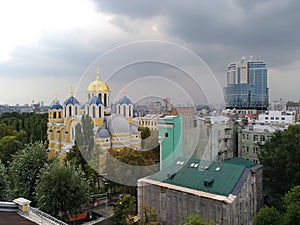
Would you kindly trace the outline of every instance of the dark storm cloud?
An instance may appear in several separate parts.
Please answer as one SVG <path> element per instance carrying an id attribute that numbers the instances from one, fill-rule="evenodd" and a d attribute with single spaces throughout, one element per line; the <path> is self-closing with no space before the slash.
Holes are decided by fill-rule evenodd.
<path id="1" fill-rule="evenodd" d="M 270 65 L 275 67 L 284 65 L 298 59 L 300 39 L 300 30 L 296 28 L 300 22 L 299 9 L 300 11 L 300 5 L 297 0 L 285 1 L 257 0 L 253 1 L 241 0 L 228 1 L 194 0 L 185 2 L 179 1 L 149 1 L 132 0 L 130 1 L 107 1 L 99 3 L 99 9 L 104 11 L 134 19 L 145 19 L 160 15 L 165 17 L 167 22 L 160 31 L 164 34 L 166 38 L 179 38 L 189 45 L 190 48 L 209 60 L 209 64 L 216 66 L 216 68 L 221 68 L 221 64 L 217 65 L 215 59 L 222 55 L 223 60 L 219 60 L 223 65 L 223 69 L 230 62 L 238 59 L 244 55 L 252 54 L 256 57 L 265 59 Z M 114 24 L 123 29 L 127 29 L 124 20 Z"/>
<path id="2" fill-rule="evenodd" d="M 98 5 L 98 7 L 101 11 L 119 15 L 125 15 L 134 18 L 149 18 L 161 13 L 161 6 L 164 5 L 163 1 L 159 0 L 154 0 L 150 1 L 144 0 L 143 1 L 137 0 L 129 0 L 123 1 L 125 0 L 104 1 L 99 1 L 95 0 L 94 2 Z"/>

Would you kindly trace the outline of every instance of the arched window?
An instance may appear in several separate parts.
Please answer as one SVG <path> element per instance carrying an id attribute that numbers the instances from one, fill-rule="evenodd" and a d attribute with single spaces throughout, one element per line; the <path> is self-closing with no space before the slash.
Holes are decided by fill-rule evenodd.
<path id="1" fill-rule="evenodd" d="M 73 126 L 71 129 L 71 137 L 73 141 L 75 137 L 75 132 Z"/>
<path id="2" fill-rule="evenodd" d="M 101 106 L 99 106 L 99 118 L 101 118 L 101 114 L 102 110 L 101 112 Z"/>
<path id="3" fill-rule="evenodd" d="M 54 119 L 56 119 L 56 111 L 54 111 L 53 116 Z"/>
<path id="4" fill-rule="evenodd" d="M 98 97 L 101 101 L 102 103 L 102 94 L 100 93 L 99 92 Z"/>
<path id="5" fill-rule="evenodd" d="M 78 115 L 78 108 L 79 107 L 75 106 L 75 115 Z"/>
<path id="6" fill-rule="evenodd" d="M 118 114 L 121 114 L 121 106 L 119 104 L 118 109 Z"/>
<path id="7" fill-rule="evenodd" d="M 92 111 L 92 117 L 95 118 L 95 106 L 93 106 Z"/>
<path id="8" fill-rule="evenodd" d="M 104 93 L 104 105 L 106 108 L 107 104 L 107 95 L 108 94 Z"/>
<path id="9" fill-rule="evenodd" d="M 71 118 L 72 114 L 72 108 L 73 107 L 69 106 L 69 115 Z"/>
<path id="10" fill-rule="evenodd" d="M 66 117 L 66 107 L 64 107 L 64 117 Z"/>
<path id="11" fill-rule="evenodd" d="M 61 112 L 58 112 L 58 118 L 61 118 Z"/>
<path id="12" fill-rule="evenodd" d="M 123 105 L 123 115 L 126 116 L 126 107 L 127 106 Z"/>
<path id="13" fill-rule="evenodd" d="M 129 106 L 129 114 L 130 118 L 132 115 L 131 114 L 131 110 L 132 106 Z"/>

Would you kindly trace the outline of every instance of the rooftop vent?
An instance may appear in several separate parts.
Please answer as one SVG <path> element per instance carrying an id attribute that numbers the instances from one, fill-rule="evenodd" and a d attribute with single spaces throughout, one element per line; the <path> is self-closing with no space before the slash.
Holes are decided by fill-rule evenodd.
<path id="1" fill-rule="evenodd" d="M 204 184 L 205 186 L 209 186 L 213 184 L 214 180 L 215 180 L 214 177 L 210 177 L 210 178 L 204 180 Z"/>
<path id="2" fill-rule="evenodd" d="M 175 177 L 176 173 L 175 172 L 173 173 L 168 174 L 170 173 L 167 174 L 167 175 L 169 179 L 173 179 Z"/>
<path id="3" fill-rule="evenodd" d="M 195 163 L 191 163 L 190 167 L 194 167 Z"/>
<path id="4" fill-rule="evenodd" d="M 199 164 L 195 163 L 194 166 L 194 168 L 196 168 L 200 165 Z"/>

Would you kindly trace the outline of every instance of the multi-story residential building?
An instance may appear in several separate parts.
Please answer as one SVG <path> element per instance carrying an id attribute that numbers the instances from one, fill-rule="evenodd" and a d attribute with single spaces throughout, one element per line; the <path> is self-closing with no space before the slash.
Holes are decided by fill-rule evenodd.
<path id="1" fill-rule="evenodd" d="M 171 164 L 176 158 L 181 156 L 188 157 L 192 157 L 209 161 L 223 161 L 237 155 L 235 142 L 235 127 L 234 122 L 227 117 L 223 116 L 190 117 L 186 116 L 166 116 L 159 119 L 158 129 L 159 127 L 159 135 L 161 163 L 161 169 L 165 168 Z"/>
<path id="2" fill-rule="evenodd" d="M 134 118 L 134 121 L 136 121 L 138 125 L 138 126 L 147 127 L 152 131 L 153 130 L 158 130 L 158 122 L 159 118 L 163 117 L 165 115 L 163 114 L 147 114 L 146 116 L 142 117 L 140 117 Z"/>
<path id="3" fill-rule="evenodd" d="M 299 121 L 300 117 L 299 119 L 300 109 L 300 101 L 298 102 L 288 101 L 286 104 L 286 110 L 291 111 L 296 111 L 297 114 L 296 121 Z"/>
<path id="4" fill-rule="evenodd" d="M 258 121 L 259 123 L 280 124 L 295 124 L 296 122 L 297 115 L 296 111 L 266 111 L 260 114 L 259 113 Z"/>
<path id="5" fill-rule="evenodd" d="M 267 110 L 268 106 L 269 96 L 269 91 L 267 81 L 267 69 L 266 65 L 263 60 L 259 60 L 250 58 L 247 62 L 244 58 L 240 62 L 236 62 L 229 64 L 227 74 L 227 87 L 225 87 L 225 98 L 226 108 L 233 109 L 246 109 Z"/>
<path id="6" fill-rule="evenodd" d="M 295 109 L 291 110 L 287 109 L 287 103 L 281 99 L 280 100 L 276 100 L 272 102 L 270 102 L 269 106 L 269 110 L 276 111 L 284 111 L 289 110 L 287 111 L 292 111 Z"/>
<path id="7" fill-rule="evenodd" d="M 252 161 L 256 163 L 260 163 L 259 160 L 259 155 L 261 151 L 264 147 L 265 143 L 270 140 L 273 134 L 278 128 L 279 127 L 273 127 L 268 125 L 252 124 L 246 124 L 238 133 L 238 156 Z"/>

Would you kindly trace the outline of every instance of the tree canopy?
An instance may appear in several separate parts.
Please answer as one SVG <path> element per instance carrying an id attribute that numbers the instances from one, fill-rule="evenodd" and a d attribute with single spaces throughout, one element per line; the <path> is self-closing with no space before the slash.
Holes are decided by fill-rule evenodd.
<path id="1" fill-rule="evenodd" d="M 7 180 L 6 169 L 4 165 L 1 161 L 0 159 L 0 201 L 6 200 L 8 189 Z"/>
<path id="2" fill-rule="evenodd" d="M 296 185 L 300 185 L 300 172 L 299 168 L 300 156 L 300 125 L 290 125 L 287 130 L 281 131 L 276 131 L 270 141 L 266 143 L 265 148 L 261 153 L 259 157 L 261 162 L 264 166 L 264 183 L 272 196 L 279 198 L 283 196 L 289 189 Z"/>
<path id="3" fill-rule="evenodd" d="M 264 207 L 260 209 L 254 220 L 254 225 L 280 225 L 281 223 L 281 218 L 282 216 L 275 208 L 271 207 L 272 208 L 266 207 Z"/>
<path id="4" fill-rule="evenodd" d="M 13 160 L 10 169 L 11 176 L 13 189 L 14 189 L 14 193 L 18 196 L 22 196 L 31 200 L 34 200 L 34 188 L 36 184 L 39 174 L 42 168 L 48 163 L 48 159 L 47 144 L 40 141 L 39 142 L 35 142 L 26 146 L 24 149 L 20 150 L 13 156 Z"/>
<path id="5" fill-rule="evenodd" d="M 300 223 L 300 186 L 296 186 L 286 193 L 282 200 L 280 208 L 280 211 L 277 209 L 273 207 L 269 208 L 270 207 L 264 207 L 260 209 L 254 220 L 254 225 L 270 225 L 268 224 L 277 225 L 299 225 Z"/>
<path id="6" fill-rule="evenodd" d="M 80 168 L 76 168 L 75 165 L 68 163 L 63 164 L 63 163 L 56 162 L 48 166 L 41 172 L 40 176 L 40 180 L 35 189 L 36 193 L 36 198 L 38 207 L 43 211 L 61 219 L 67 221 L 70 215 L 74 215 L 80 212 L 83 206 L 89 202 L 90 191 L 89 186 L 89 182 L 86 178 L 84 172 Z"/>
<path id="7" fill-rule="evenodd" d="M 213 225 L 216 223 L 210 222 L 209 223 L 204 220 L 201 216 L 197 215 L 191 215 L 189 216 L 182 222 L 181 221 L 180 225 L 190 224 L 188 225 Z"/>
<path id="8" fill-rule="evenodd" d="M 117 206 L 114 208 L 114 212 L 113 215 L 110 219 L 108 224 L 111 225 L 127 225 L 134 224 L 134 217 L 136 214 L 136 199 L 135 197 L 128 194 L 126 194 L 117 202 Z"/>
<path id="9" fill-rule="evenodd" d="M 19 113 L 13 112 L 15 113 L 2 113 L 0 116 L 0 158 L 5 165 L 8 165 L 9 161 L 11 161 L 11 156 L 18 150 L 24 148 L 25 144 L 28 144 L 39 140 L 43 141 L 47 141 L 47 114 Z"/>

